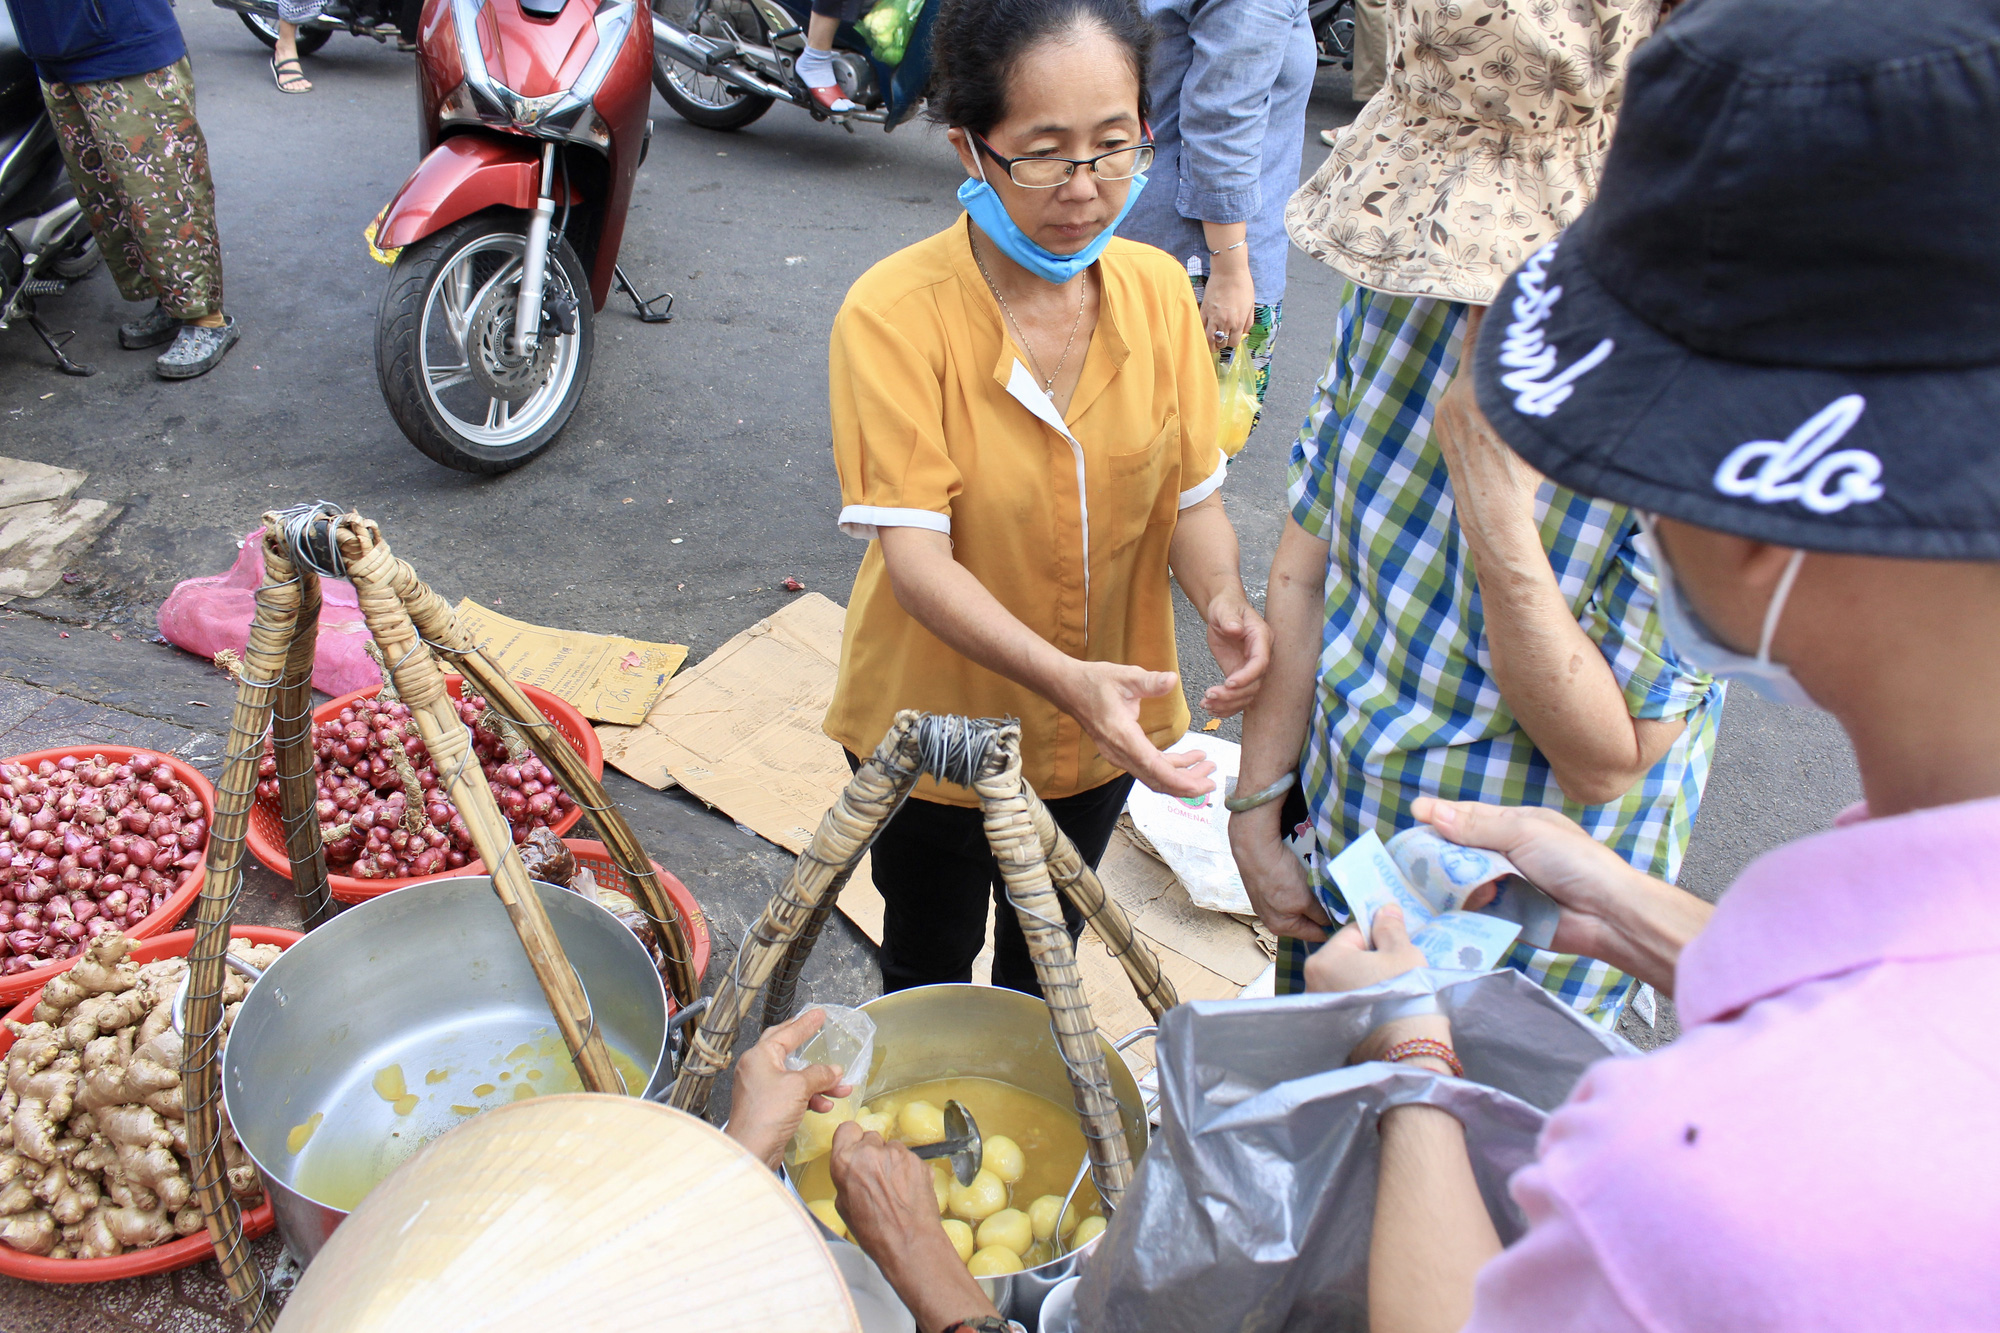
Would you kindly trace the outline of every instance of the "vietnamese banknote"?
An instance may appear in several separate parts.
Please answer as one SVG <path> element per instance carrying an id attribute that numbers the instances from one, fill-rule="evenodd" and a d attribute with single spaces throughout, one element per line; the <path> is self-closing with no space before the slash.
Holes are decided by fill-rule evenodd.
<path id="1" fill-rule="evenodd" d="M 1411 938 L 1432 967 L 1473 971 L 1492 970 L 1523 928 L 1523 923 L 1461 908 L 1468 894 L 1481 883 L 1516 873 L 1503 856 L 1454 845 L 1427 829 L 1411 829 L 1386 846 L 1372 830 L 1351 842 L 1329 867 L 1363 934 L 1372 938 L 1374 914 L 1391 903 L 1401 906 Z M 1407 835 L 1421 832 L 1429 837 L 1415 839 Z"/>

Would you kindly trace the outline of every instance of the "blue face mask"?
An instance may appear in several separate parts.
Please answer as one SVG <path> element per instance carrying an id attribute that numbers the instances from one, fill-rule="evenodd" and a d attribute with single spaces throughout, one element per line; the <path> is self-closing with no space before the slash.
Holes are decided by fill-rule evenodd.
<path id="1" fill-rule="evenodd" d="M 973 221 L 998 248 L 1020 266 L 1053 284 L 1065 284 L 1086 269 L 1100 257 L 1148 181 L 1145 174 L 1130 177 L 1127 199 L 1116 218 L 1081 250 L 1068 256 L 1054 253 L 1037 244 L 1014 222 L 1001 199 L 984 178 L 982 162 L 980 178 L 966 178 L 956 194 Z"/>
<path id="2" fill-rule="evenodd" d="M 1702 624 L 1678 586 L 1658 540 L 1651 516 L 1639 515 L 1639 522 L 1650 544 L 1658 586 L 1657 609 L 1669 648 L 1687 669 L 1717 678 L 1741 682 L 1765 699 L 1780 704 L 1817 709 L 1818 705 L 1784 664 L 1771 661 L 1770 649 L 1780 617 L 1806 553 L 1796 550 L 1781 577 L 1767 609 L 1757 655 L 1749 657 L 1719 642 Z"/>

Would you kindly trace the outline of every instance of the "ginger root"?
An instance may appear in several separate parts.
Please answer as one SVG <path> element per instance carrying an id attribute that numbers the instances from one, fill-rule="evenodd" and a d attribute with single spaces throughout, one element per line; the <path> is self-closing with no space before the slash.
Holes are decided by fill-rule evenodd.
<path id="1" fill-rule="evenodd" d="M 60 1022 L 64 1014 L 91 996 L 130 990 L 137 982 L 138 967 L 126 961 L 134 944 L 120 932 L 111 931 L 96 937 L 73 966 L 48 983 L 33 1014 L 34 1020 L 54 1024 Z"/>
<path id="2" fill-rule="evenodd" d="M 30 1024 L 8 1023 L 14 1039 L 0 1072 L 0 1243 L 23 1252 L 54 1257 L 104 1257 L 198 1233 L 206 1223 L 193 1197 L 180 1074 L 185 1043 L 171 1028 L 171 1001 L 188 969 L 180 957 L 135 965 L 130 941 L 116 931 L 100 935 L 72 968 L 49 984 Z M 263 1182 L 224 1118 L 221 1147 L 226 1184 L 246 1204 L 262 1196 Z M 239 974 L 225 971 L 221 997 L 226 1031 L 250 986 Z M 230 950 L 261 968 L 276 960 L 280 949 L 238 940 Z"/>
<path id="3" fill-rule="evenodd" d="M 50 1256 L 56 1249 L 62 1232 L 49 1214 L 38 1210 L 8 1216 L 0 1226 L 0 1242 L 16 1250 L 33 1255 Z"/>

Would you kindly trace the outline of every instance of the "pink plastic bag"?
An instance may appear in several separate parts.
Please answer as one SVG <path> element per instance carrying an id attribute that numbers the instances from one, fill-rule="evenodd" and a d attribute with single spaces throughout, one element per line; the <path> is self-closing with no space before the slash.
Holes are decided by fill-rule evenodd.
<path id="1" fill-rule="evenodd" d="M 256 590 L 263 580 L 262 527 L 243 537 L 235 563 L 225 574 L 189 579 L 176 585 L 157 613 L 160 633 L 171 643 L 207 658 L 224 649 L 245 652 Z M 323 693 L 335 696 L 380 685 L 380 671 L 363 650 L 368 636 L 355 591 L 347 581 L 321 579 L 322 602 L 312 684 Z"/>

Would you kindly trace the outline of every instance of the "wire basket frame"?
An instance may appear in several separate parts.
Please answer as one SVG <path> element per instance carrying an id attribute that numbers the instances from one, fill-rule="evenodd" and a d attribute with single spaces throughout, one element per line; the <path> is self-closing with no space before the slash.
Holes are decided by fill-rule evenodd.
<path id="1" fill-rule="evenodd" d="M 449 695 L 434 647 L 450 655 L 496 707 L 509 712 L 568 793 L 587 809 L 613 858 L 634 884 L 654 886 L 661 904 L 643 903 L 666 956 L 680 964 L 669 980 L 684 1004 L 698 991 L 685 929 L 630 829 L 573 749 L 472 642 L 443 603 L 390 550 L 375 523 L 323 503 L 265 515 L 264 580 L 258 591 L 206 859 L 207 878 L 196 908 L 196 938 L 190 951 L 182 1080 L 194 1191 L 213 1241 L 232 1306 L 252 1333 L 266 1333 L 276 1320 L 276 1305 L 243 1237 L 241 1211 L 227 1189 L 220 1147 L 223 1133 L 219 1088 L 224 958 L 241 883 L 244 842 L 265 732 L 273 733 L 289 859 L 308 929 L 327 913 L 329 903 L 310 735 L 310 687 L 322 574 L 350 579 L 391 681 L 410 712 L 440 777 L 440 788 L 461 814 L 539 981 L 586 1089 L 618 1093 L 626 1090 L 594 1021 L 582 983 L 561 948 Z M 420 609 L 431 633 L 420 633 L 412 609 Z"/>
<path id="2" fill-rule="evenodd" d="M 726 1065 L 743 1021 L 767 982 L 766 1025 L 790 1016 L 798 974 L 854 867 L 924 774 L 972 787 L 980 797 L 988 837 L 1028 944 L 1051 1015 L 1051 1028 L 1068 1072 L 1100 1199 L 1115 1211 L 1132 1172 L 1121 1112 L 1110 1085 L 1101 1045 L 1056 894 L 1060 887 L 1115 953 L 1143 1003 L 1156 1018 L 1179 1001 L 1156 958 L 1021 776 L 1019 723 L 928 716 L 907 710 L 898 714 L 883 739 L 825 814 L 811 842 L 751 929 L 693 1037 L 671 1094 L 671 1105 L 698 1115 L 705 1109 L 715 1078 Z"/>

